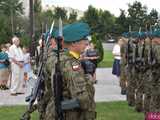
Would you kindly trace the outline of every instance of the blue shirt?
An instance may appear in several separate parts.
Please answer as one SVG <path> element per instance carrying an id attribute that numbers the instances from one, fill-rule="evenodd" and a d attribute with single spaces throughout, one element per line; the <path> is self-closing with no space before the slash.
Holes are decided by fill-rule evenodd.
<path id="1" fill-rule="evenodd" d="M 0 60 L 9 60 L 8 54 L 2 51 L 1 53 L 0 51 Z M 9 66 L 4 64 L 5 63 L 0 63 L 0 69 L 7 68 Z"/>

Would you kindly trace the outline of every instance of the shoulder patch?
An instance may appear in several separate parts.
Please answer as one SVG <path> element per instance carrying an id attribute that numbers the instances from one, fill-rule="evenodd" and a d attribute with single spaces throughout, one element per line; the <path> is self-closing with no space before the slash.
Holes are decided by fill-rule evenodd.
<path id="1" fill-rule="evenodd" d="M 76 71 L 80 70 L 81 66 L 79 62 L 75 61 L 73 61 L 72 64 L 72 68 L 75 72 Z"/>

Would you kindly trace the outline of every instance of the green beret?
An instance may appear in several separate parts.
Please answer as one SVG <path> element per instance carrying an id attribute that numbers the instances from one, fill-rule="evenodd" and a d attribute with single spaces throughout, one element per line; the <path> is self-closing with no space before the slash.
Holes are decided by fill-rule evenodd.
<path id="1" fill-rule="evenodd" d="M 72 42 L 80 41 L 82 39 L 87 39 L 87 37 L 90 33 L 90 29 L 88 25 L 88 24 L 82 22 L 78 22 L 78 23 L 69 24 L 64 26 L 63 28 L 63 32 L 64 42 L 69 42 L 67 43 Z M 56 31 L 56 36 L 58 36 L 58 31 Z"/>

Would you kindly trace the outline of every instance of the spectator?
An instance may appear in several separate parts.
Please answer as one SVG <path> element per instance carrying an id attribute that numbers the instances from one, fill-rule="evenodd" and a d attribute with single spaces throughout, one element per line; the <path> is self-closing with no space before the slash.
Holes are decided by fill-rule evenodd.
<path id="1" fill-rule="evenodd" d="M 121 55 L 120 50 L 122 43 L 123 45 L 123 41 L 124 40 L 120 39 L 118 41 L 114 46 L 112 53 L 114 57 L 114 61 L 112 70 L 112 74 L 117 76 L 118 78 L 120 75 L 120 65 Z"/>
<path id="2" fill-rule="evenodd" d="M 11 61 L 11 69 L 12 73 L 11 82 L 11 86 L 10 91 L 11 89 L 11 95 L 16 96 L 17 94 L 21 94 L 23 93 L 22 90 L 22 86 L 24 75 L 24 71 L 23 67 L 24 63 L 24 56 L 22 50 L 19 45 L 20 43 L 20 41 L 18 37 L 13 37 L 12 39 L 13 45 L 10 47 L 9 52 L 10 57 Z"/>
<path id="3" fill-rule="evenodd" d="M 25 47 L 23 47 L 24 61 L 24 79 L 25 81 L 28 80 L 28 75 L 30 71 L 31 73 L 31 63 L 30 65 L 31 61 L 30 54 L 28 49 Z"/>
<path id="4" fill-rule="evenodd" d="M 35 59 L 34 72 L 37 73 L 38 68 L 40 64 L 41 59 L 42 59 L 43 45 L 44 44 L 41 38 L 38 42 L 40 44 L 36 47 L 35 54 Z"/>
<path id="5" fill-rule="evenodd" d="M 84 70 L 87 72 L 86 70 L 88 69 L 89 71 L 88 72 L 92 75 L 93 79 L 93 82 L 96 83 L 97 83 L 96 76 L 97 61 L 98 57 L 99 58 L 97 50 L 95 48 L 93 43 L 89 43 L 84 52 L 81 56 L 82 62 L 82 66 L 84 66 Z"/>
<path id="6" fill-rule="evenodd" d="M 1 45 L 0 60 L 0 88 L 1 90 L 5 90 L 8 89 L 7 84 L 9 73 L 8 68 L 9 64 L 9 60 L 8 55 L 6 52 L 6 48 L 4 44 Z"/>
<path id="7" fill-rule="evenodd" d="M 9 74 L 7 86 L 9 89 L 11 86 L 11 66 L 10 64 L 8 68 L 9 70 Z M 11 56 L 9 54 L 9 49 L 11 45 L 10 43 L 7 43 L 5 44 L 6 48 L 6 53 L 8 54 L 8 58 L 9 57 Z M 9 58 L 9 62 L 10 60 L 10 58 Z"/>

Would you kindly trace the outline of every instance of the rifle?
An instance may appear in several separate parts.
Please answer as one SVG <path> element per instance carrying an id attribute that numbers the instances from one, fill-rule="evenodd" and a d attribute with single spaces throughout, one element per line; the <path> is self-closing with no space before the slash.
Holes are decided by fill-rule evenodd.
<path id="1" fill-rule="evenodd" d="M 61 104 L 61 103 L 63 99 L 63 79 L 62 74 L 60 68 L 60 50 L 62 50 L 62 39 L 63 41 L 62 32 L 62 21 L 60 17 L 59 22 L 59 31 L 58 35 L 59 34 L 57 38 L 56 36 L 57 49 L 56 54 L 57 52 L 57 61 L 55 65 L 55 72 L 53 76 L 53 81 L 52 88 L 55 88 L 53 89 L 53 93 L 55 100 L 54 98 L 55 102 L 55 110 L 57 114 L 56 119 L 57 120 L 64 120 L 62 107 Z"/>
<path id="2" fill-rule="evenodd" d="M 39 101 L 43 94 L 44 90 L 44 84 L 43 73 L 43 69 L 45 65 L 47 60 L 47 55 L 48 57 L 47 52 L 48 54 L 49 44 L 50 36 L 52 32 L 54 24 L 54 20 L 52 23 L 52 24 L 49 34 L 46 41 L 46 48 L 44 52 L 45 53 L 43 57 L 43 59 L 38 70 L 37 78 L 36 83 L 33 89 L 32 90 L 31 95 L 26 97 L 25 101 L 28 102 L 29 102 L 29 103 L 28 107 L 26 111 L 22 116 L 20 120 L 30 120 L 30 115 L 36 108 L 37 110 L 37 106 L 35 105 L 34 104 L 37 98 L 37 101 Z"/>
<path id="3" fill-rule="evenodd" d="M 129 26 L 129 37 L 127 45 L 127 48 L 126 53 L 127 51 L 126 56 L 128 68 L 133 62 L 132 56 L 133 57 L 131 54 L 131 52 L 133 52 L 131 49 L 131 41 L 132 43 L 131 38 L 131 26 Z"/>

